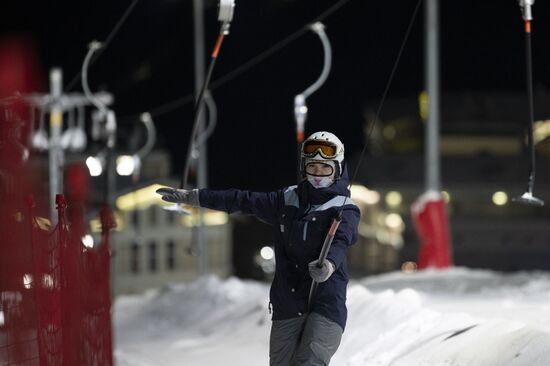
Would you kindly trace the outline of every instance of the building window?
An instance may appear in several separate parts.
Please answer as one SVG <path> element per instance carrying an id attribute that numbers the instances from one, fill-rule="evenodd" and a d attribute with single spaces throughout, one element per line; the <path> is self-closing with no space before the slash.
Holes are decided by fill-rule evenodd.
<path id="1" fill-rule="evenodd" d="M 135 242 L 133 242 L 130 247 L 130 271 L 133 273 L 139 273 L 139 266 L 140 248 L 139 244 Z"/>
<path id="2" fill-rule="evenodd" d="M 170 271 L 175 269 L 175 244 L 172 240 L 167 243 L 167 249 L 166 253 L 167 255 L 166 260 L 167 267 Z"/>
<path id="3" fill-rule="evenodd" d="M 174 212 L 170 211 L 166 211 L 167 219 L 168 223 L 172 226 L 175 222 L 176 214 Z"/>
<path id="4" fill-rule="evenodd" d="M 139 227 L 139 210 L 136 209 L 131 212 L 131 217 L 132 223 L 134 227 Z"/>
<path id="5" fill-rule="evenodd" d="M 151 206 L 149 209 L 149 221 L 152 226 L 156 225 L 157 221 L 157 210 L 155 206 Z"/>
<path id="6" fill-rule="evenodd" d="M 154 273 L 157 269 L 157 243 L 153 242 L 149 244 L 149 258 L 148 256 L 149 270 Z"/>

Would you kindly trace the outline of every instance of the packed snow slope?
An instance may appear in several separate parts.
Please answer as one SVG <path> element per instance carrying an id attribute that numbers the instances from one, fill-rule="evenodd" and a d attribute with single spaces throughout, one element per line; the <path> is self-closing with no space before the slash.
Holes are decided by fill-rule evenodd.
<path id="1" fill-rule="evenodd" d="M 397 272 L 355 280 L 350 283 L 347 302 L 349 311 L 348 324 L 338 351 L 332 360 L 331 365 L 389 365 L 402 366 L 453 365 L 506 366 L 511 365 L 550 366 L 550 272 L 526 272 L 507 274 L 462 268 L 454 268 L 443 271 L 428 270 L 409 274 Z M 229 365 L 249 366 L 268 365 L 268 350 L 270 323 L 268 311 L 268 285 L 264 283 L 212 277 L 205 277 L 191 283 L 174 284 L 135 296 L 122 296 L 116 299 L 114 315 L 115 331 L 115 355 L 118 366 L 159 366 L 182 365 L 188 366 Z"/>

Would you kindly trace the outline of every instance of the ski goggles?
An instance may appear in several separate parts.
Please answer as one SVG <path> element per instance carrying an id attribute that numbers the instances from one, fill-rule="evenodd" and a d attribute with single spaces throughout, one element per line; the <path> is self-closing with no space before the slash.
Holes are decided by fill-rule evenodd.
<path id="1" fill-rule="evenodd" d="M 335 158 L 337 154 L 337 146 L 333 143 L 328 141 L 324 141 L 310 140 L 312 141 L 307 141 L 303 144 L 302 151 L 304 156 L 309 157 L 314 157 L 318 153 L 324 158 L 328 159 Z"/>

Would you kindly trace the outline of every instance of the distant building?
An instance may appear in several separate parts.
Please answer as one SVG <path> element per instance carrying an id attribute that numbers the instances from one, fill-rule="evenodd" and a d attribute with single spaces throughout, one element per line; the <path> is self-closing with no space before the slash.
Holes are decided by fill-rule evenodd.
<path id="1" fill-rule="evenodd" d="M 165 151 L 155 150 L 145 158 L 142 163 L 139 182 L 136 183 L 132 176 L 116 176 L 112 197 L 117 226 L 110 236 L 113 254 L 112 281 L 114 294 L 141 292 L 149 288 L 162 286 L 170 282 L 190 281 L 201 275 L 201 263 L 205 263 L 208 273 L 225 277 L 233 274 L 232 255 L 232 225 L 226 213 L 203 209 L 203 220 L 204 240 L 206 244 L 207 259 L 203 261 L 197 239 L 200 222 L 198 209 L 190 209 L 190 215 L 167 210 L 163 208 L 175 206 L 161 200 L 155 190 L 163 186 L 178 187 L 178 182 L 167 179 L 170 172 L 170 157 Z M 95 207 L 101 202 L 104 179 L 101 175 L 93 178 Z M 92 215 L 92 230 L 97 234 L 99 230 L 99 221 Z"/>
<path id="2" fill-rule="evenodd" d="M 184 215 L 177 212 L 163 210 L 162 206 L 152 201 L 136 201 L 136 206 L 128 205 L 132 195 L 148 195 L 154 199 L 154 190 L 160 186 L 152 185 L 133 192 L 117 197 L 117 219 L 119 227 L 112 235 L 113 259 L 113 285 L 115 293 L 126 293 L 139 292 L 152 287 L 159 287 L 169 283 L 196 279 L 201 273 L 199 265 L 201 250 L 197 245 L 197 238 L 199 227 L 199 210 L 192 210 L 192 215 Z M 203 227 L 205 235 L 208 273 L 224 277 L 229 276 L 232 272 L 232 228 L 227 214 L 205 209 Z"/>
<path id="3" fill-rule="evenodd" d="M 535 135 L 537 162 L 537 171 L 534 195 L 546 201 L 545 207 L 531 207 L 512 202 L 513 197 L 524 194 L 527 184 L 529 159 L 524 144 L 527 119 L 527 99 L 522 93 L 504 93 L 476 92 L 444 94 L 441 121 L 441 179 L 449 216 L 455 263 L 457 265 L 508 271 L 526 269 L 550 269 L 550 95 L 538 90 L 535 94 Z M 401 216 L 405 224 L 403 249 L 399 251 L 399 259 L 394 268 L 398 269 L 403 263 L 417 260 L 418 241 L 410 216 L 411 203 L 424 191 L 424 166 L 422 106 L 415 97 L 389 99 L 367 143 L 370 148 L 359 169 L 357 181 L 381 193 L 384 208 Z M 392 204 L 387 200 L 388 195 L 398 195 L 400 199 Z M 350 160 L 353 167 L 358 163 L 359 155 Z M 373 114 L 366 111 L 367 120 Z M 372 119 L 366 124 L 371 127 Z"/>

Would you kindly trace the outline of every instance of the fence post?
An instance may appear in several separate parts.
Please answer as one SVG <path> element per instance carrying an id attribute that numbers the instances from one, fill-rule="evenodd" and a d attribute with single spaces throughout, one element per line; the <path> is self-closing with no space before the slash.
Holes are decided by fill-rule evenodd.
<path id="1" fill-rule="evenodd" d="M 102 229 L 102 235 L 101 256 L 104 267 L 103 269 L 107 272 L 103 278 L 105 282 L 102 285 L 106 302 L 104 305 L 107 309 L 105 320 L 104 328 L 107 333 L 106 336 L 106 340 L 105 349 L 107 361 L 109 365 L 113 365 L 112 336 L 111 307 L 112 306 L 111 297 L 112 293 L 111 288 L 111 246 L 109 238 L 110 230 L 116 227 L 116 223 L 111 210 L 109 206 L 104 206 L 100 212 L 100 217 Z"/>

